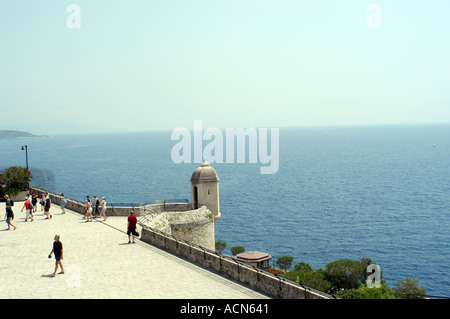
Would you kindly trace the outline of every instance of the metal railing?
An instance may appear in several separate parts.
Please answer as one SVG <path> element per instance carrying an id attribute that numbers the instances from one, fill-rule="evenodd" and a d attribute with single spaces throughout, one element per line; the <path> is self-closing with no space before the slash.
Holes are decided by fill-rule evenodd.
<path id="1" fill-rule="evenodd" d="M 188 209 L 192 209 L 192 204 L 186 199 L 165 199 L 163 200 L 158 200 L 150 201 L 143 203 L 107 203 L 106 207 L 130 207 L 135 208 L 139 207 L 145 209 L 145 206 L 155 205 L 162 204 L 164 210 L 173 208 L 171 204 L 180 204 L 178 206 L 182 208 Z"/>

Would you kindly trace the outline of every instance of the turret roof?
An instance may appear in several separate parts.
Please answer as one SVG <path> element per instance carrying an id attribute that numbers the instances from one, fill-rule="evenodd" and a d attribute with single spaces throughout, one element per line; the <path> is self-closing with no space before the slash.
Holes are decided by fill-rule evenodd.
<path id="1" fill-rule="evenodd" d="M 206 159 L 205 159 L 201 165 L 197 168 L 194 171 L 191 178 L 191 182 L 194 181 L 218 181 L 219 179 L 217 174 L 214 168 L 210 166 Z"/>

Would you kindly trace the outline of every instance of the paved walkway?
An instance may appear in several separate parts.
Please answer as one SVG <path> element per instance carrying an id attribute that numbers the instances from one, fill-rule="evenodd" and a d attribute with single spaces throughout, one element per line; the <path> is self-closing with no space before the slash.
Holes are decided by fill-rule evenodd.
<path id="1" fill-rule="evenodd" d="M 15 215 L 13 223 L 18 229 L 8 231 L 5 219 L 5 202 L 0 202 L 0 298 L 51 298 L 89 298 L 120 298 L 195 299 L 199 298 L 208 299 L 226 298 L 231 299 L 246 299 L 267 298 L 267 296 L 213 273 L 146 243 L 136 240 L 136 244 L 128 244 L 128 238 L 126 234 L 126 217 L 109 217 L 105 223 L 100 218 L 88 223 L 84 220 L 82 215 L 68 210 L 63 216 L 59 207 L 53 204 L 51 211 L 53 218 L 47 221 L 39 207 L 33 222 L 25 222 L 25 213 L 20 211 L 24 202 L 15 202 L 13 208 Z M 50 277 L 56 263 L 53 255 L 51 259 L 47 258 L 51 250 L 55 234 L 59 234 L 64 247 L 63 265 L 66 273 Z"/>

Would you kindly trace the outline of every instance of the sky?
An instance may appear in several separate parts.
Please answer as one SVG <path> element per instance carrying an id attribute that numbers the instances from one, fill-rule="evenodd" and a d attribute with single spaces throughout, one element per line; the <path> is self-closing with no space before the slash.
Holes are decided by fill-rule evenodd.
<path id="1" fill-rule="evenodd" d="M 37 134 L 50 134 L 174 130 L 179 127 L 192 128 L 195 120 L 202 120 L 203 128 L 272 127 L 356 125 L 422 123 L 450 123 L 450 0 L 369 0 L 276 0 L 102 0 L 72 1 L 54 0 L 0 0 L 0 129 L 26 131 Z"/>

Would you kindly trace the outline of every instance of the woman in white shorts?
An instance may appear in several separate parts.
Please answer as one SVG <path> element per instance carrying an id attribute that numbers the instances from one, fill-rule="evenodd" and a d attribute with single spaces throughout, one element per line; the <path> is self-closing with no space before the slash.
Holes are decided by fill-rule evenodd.
<path id="1" fill-rule="evenodd" d="M 105 214 L 106 210 L 106 201 L 105 197 L 102 197 L 102 201 L 100 205 L 101 215 L 102 216 L 104 217 L 104 221 L 106 221 L 106 219 L 107 219 Z"/>
<path id="2" fill-rule="evenodd" d="M 86 220 L 87 218 L 86 222 L 93 221 L 92 216 L 92 206 L 90 198 L 88 198 L 86 202 Z M 90 221 L 89 219 L 90 216 Z"/>

